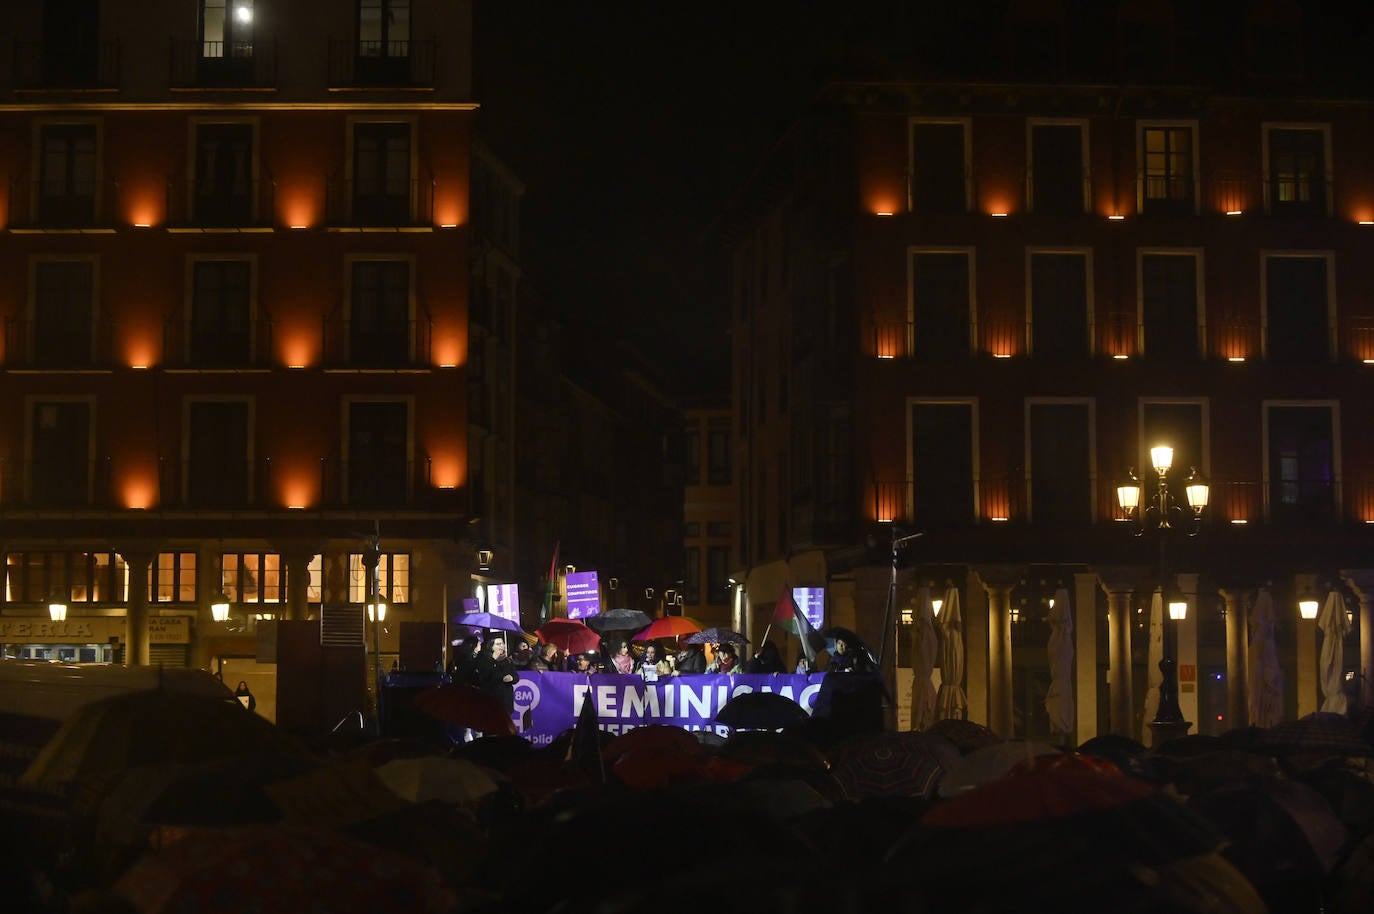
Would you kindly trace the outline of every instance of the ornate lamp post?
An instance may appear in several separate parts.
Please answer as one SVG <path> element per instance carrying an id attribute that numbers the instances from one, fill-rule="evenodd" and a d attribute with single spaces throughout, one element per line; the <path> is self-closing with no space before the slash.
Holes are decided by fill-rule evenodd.
<path id="1" fill-rule="evenodd" d="M 1168 478 L 1172 463 L 1173 448 L 1162 445 L 1151 448 L 1151 461 L 1157 476 L 1157 484 L 1142 510 L 1142 485 L 1131 470 L 1117 488 L 1118 501 L 1123 511 L 1135 526 L 1135 536 L 1143 536 L 1147 528 L 1157 534 L 1159 547 L 1159 578 L 1165 593 L 1169 618 L 1163 622 L 1163 652 L 1159 666 L 1162 674 L 1157 714 L 1150 725 L 1155 734 L 1157 744 L 1186 734 L 1192 724 L 1184 719 L 1178 701 L 1177 656 L 1177 624 L 1186 617 L 1187 603 L 1179 599 L 1167 599 L 1167 571 L 1166 541 L 1173 530 L 1182 529 L 1189 536 L 1197 536 L 1202 514 L 1208 503 L 1210 486 L 1194 467 L 1182 487 L 1187 507 L 1178 501 L 1176 493 L 1170 489 Z"/>

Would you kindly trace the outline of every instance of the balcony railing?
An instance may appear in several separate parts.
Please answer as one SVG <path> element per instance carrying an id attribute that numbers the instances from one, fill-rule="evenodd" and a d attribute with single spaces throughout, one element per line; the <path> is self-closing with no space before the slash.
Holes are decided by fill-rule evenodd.
<path id="1" fill-rule="evenodd" d="M 336 40 L 329 44 L 329 80 L 331 86 L 343 88 L 380 88 L 387 87 L 430 88 L 434 86 L 437 43 L 433 40 L 374 41 Z"/>
<path id="2" fill-rule="evenodd" d="M 113 215 L 118 193 L 118 183 L 111 180 L 77 180 L 64 182 L 59 185 L 39 179 L 16 179 L 11 181 L 9 203 L 9 226 L 18 229 L 51 230 L 92 230 L 113 228 Z"/>
<path id="3" fill-rule="evenodd" d="M 275 184 L 270 178 L 245 181 L 241 185 L 217 186 L 208 179 L 182 178 L 167 184 L 167 209 L 169 224 L 173 227 L 212 228 L 266 228 L 273 224 Z"/>
<path id="4" fill-rule="evenodd" d="M 4 323 L 4 343 L 3 366 L 12 369 L 59 370 L 87 370 L 113 367 L 111 356 L 114 324 L 98 321 L 86 327 L 74 328 L 52 328 L 40 322 L 8 317 Z"/>
<path id="5" fill-rule="evenodd" d="M 379 227 L 407 227 L 432 225 L 434 182 L 428 178 L 397 182 L 380 179 L 336 179 L 329 181 L 327 189 L 327 215 L 329 223 L 334 226 Z"/>
<path id="6" fill-rule="evenodd" d="M 1374 476 L 1299 482 L 1287 485 L 1271 481 L 1267 488 L 1262 480 L 1221 475 L 1212 479 L 1209 506 L 1203 517 L 1204 525 L 1266 525 L 1288 529 L 1374 523 Z M 881 480 L 869 483 L 870 515 L 879 521 L 912 524 L 924 529 L 955 529 L 1002 523 L 1037 525 L 1029 502 L 1030 481 L 1022 477 L 982 477 L 966 492 L 932 494 L 929 504 L 921 505 L 912 480 Z M 1095 496 L 1096 507 L 1083 525 L 1123 522 L 1128 519 L 1116 500 L 1117 479 L 1107 475 L 1085 482 L 1081 497 Z"/>
<path id="7" fill-rule="evenodd" d="M 164 325 L 164 357 L 166 368 L 215 369 L 266 368 L 272 365 L 272 323 L 270 319 L 250 320 L 238 321 L 227 320 L 216 323 L 198 323 L 181 320 L 166 321 Z"/>
<path id="8" fill-rule="evenodd" d="M 115 39 L 96 42 L 93 54 L 75 44 L 52 45 L 42 42 L 16 41 L 13 48 L 13 87 L 18 90 L 65 90 L 118 89 L 121 69 L 121 46 Z"/>
<path id="9" fill-rule="evenodd" d="M 172 88 L 274 88 L 277 80 L 277 64 L 276 43 L 269 39 L 255 39 L 247 41 L 220 41 L 174 40 L 171 46 L 170 79 Z"/>
<path id="10" fill-rule="evenodd" d="M 110 458 L 88 459 L 63 453 L 55 453 L 46 457 L 29 460 L 0 458 L 0 505 L 11 508 L 60 509 L 107 507 L 111 505 Z"/>
<path id="11" fill-rule="evenodd" d="M 427 320 L 395 320 L 377 319 L 364 321 L 342 318 L 325 318 L 323 324 L 324 360 L 327 367 L 363 369 L 402 369 L 431 367 L 431 322 Z"/>

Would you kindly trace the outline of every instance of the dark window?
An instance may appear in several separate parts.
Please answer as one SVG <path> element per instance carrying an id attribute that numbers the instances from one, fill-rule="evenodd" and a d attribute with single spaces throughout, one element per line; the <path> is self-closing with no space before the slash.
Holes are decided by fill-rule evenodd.
<path id="1" fill-rule="evenodd" d="M 1032 155 L 1032 208 L 1037 213 L 1060 215 L 1080 214 L 1084 212 L 1084 190 L 1085 186 L 1082 147 L 1082 131 L 1078 125 L 1034 125 L 1031 129 Z"/>
<path id="2" fill-rule="evenodd" d="M 918 358 L 947 358 L 967 355 L 969 351 L 970 323 L 970 282 L 968 253 L 916 253 L 912 255 L 911 269 L 914 351 Z"/>
<path id="3" fill-rule="evenodd" d="M 969 526 L 974 522 L 973 441 L 973 407 L 969 404 L 916 404 L 912 413 L 913 497 L 914 521 L 923 530 Z"/>
<path id="4" fill-rule="evenodd" d="M 393 366 L 406 364 L 410 358 L 411 323 L 409 319 L 410 301 L 410 267 L 407 261 L 356 261 L 352 265 L 349 339 L 351 359 L 355 365 Z"/>
<path id="5" fill-rule="evenodd" d="M 355 402 L 350 404 L 348 442 L 349 447 L 348 488 L 350 504 L 366 506 L 402 505 L 407 501 L 408 483 L 407 405 L 402 402 Z"/>
<path id="6" fill-rule="evenodd" d="M 1091 522 L 1091 458 L 1089 446 L 1089 412 L 1087 404 L 1031 404 L 1030 411 L 1031 504 L 1035 526 L 1068 526 L 1085 525 Z"/>
<path id="7" fill-rule="evenodd" d="M 43 83 L 50 86 L 87 86 L 95 83 L 99 69 L 99 37 L 100 31 L 99 0 L 46 0 L 43 4 Z"/>
<path id="8" fill-rule="evenodd" d="M 1268 427 L 1269 494 L 1271 518 L 1276 523 L 1302 524 L 1328 522 L 1335 517 L 1335 478 L 1332 415 L 1329 408 L 1322 406 L 1272 406 L 1267 409 Z"/>
<path id="9" fill-rule="evenodd" d="M 87 366 L 93 362 L 93 265 L 87 261 L 44 261 L 35 264 L 35 296 L 33 312 L 33 361 L 38 366 Z"/>
<path id="10" fill-rule="evenodd" d="M 701 535 L 701 527 L 699 522 L 692 521 L 684 523 L 684 538 L 695 538 Z"/>
<path id="11" fill-rule="evenodd" d="M 684 549 L 683 582 L 683 602 L 690 605 L 696 605 L 701 603 L 700 583 L 701 579 L 701 549 L 694 546 Z"/>
<path id="12" fill-rule="evenodd" d="M 96 212 L 97 135 L 96 126 L 67 124 L 42 126 L 40 136 L 39 189 L 37 211 L 38 220 L 44 225 L 77 227 L 87 225 L 94 220 Z"/>
<path id="13" fill-rule="evenodd" d="M 359 0 L 357 70 L 360 79 L 367 82 L 394 82 L 407 80 L 410 72 L 409 61 L 412 51 L 410 36 L 410 0 Z"/>
<path id="14" fill-rule="evenodd" d="M 249 434 L 248 403 L 241 401 L 191 401 L 188 413 L 187 498 L 192 505 L 241 506 L 249 501 Z"/>
<path id="15" fill-rule="evenodd" d="M 1320 130 L 1306 129 L 1273 129 L 1268 132 L 1269 148 L 1269 187 L 1271 211 L 1277 215 L 1287 214 L 1309 216 L 1327 214 L 1324 148 L 1324 136 Z"/>
<path id="16" fill-rule="evenodd" d="M 1197 260 L 1192 254 L 1146 254 L 1141 256 L 1141 288 L 1144 336 L 1144 352 L 1147 357 L 1165 359 L 1197 359 L 1198 353 Z"/>
<path id="17" fill-rule="evenodd" d="M 733 523 L 728 521 L 707 521 L 706 534 L 709 537 L 728 537 L 732 535 L 733 529 Z"/>
<path id="18" fill-rule="evenodd" d="M 1266 357 L 1273 361 L 1324 361 L 1329 358 L 1328 323 L 1327 260 L 1320 257 L 1268 257 L 1265 263 L 1266 291 Z"/>
<path id="19" fill-rule="evenodd" d="M 1194 468 L 1203 470 L 1203 432 L 1202 405 L 1198 403 L 1170 403 L 1148 402 L 1144 404 L 1140 463 L 1136 474 L 1147 487 L 1146 494 L 1150 491 L 1148 485 L 1157 479 L 1150 462 L 1149 449 L 1158 445 L 1167 445 L 1173 448 L 1172 467 L 1167 476 L 1171 494 L 1182 498 L 1181 506 L 1186 506 L 1186 495 L 1183 486 Z"/>
<path id="20" fill-rule="evenodd" d="M 252 75 L 254 52 L 254 0 L 201 0 L 201 23 L 199 69 L 202 81 L 208 84 L 230 82 Z"/>
<path id="21" fill-rule="evenodd" d="M 194 192 L 194 217 L 199 225 L 249 225 L 253 214 L 253 127 L 247 124 L 213 124 L 196 127 L 196 150 Z"/>
<path id="22" fill-rule="evenodd" d="M 685 437 L 685 485 L 694 486 L 700 484 L 701 480 L 702 458 L 702 445 L 700 429 L 693 422 L 693 426 L 689 428 Z"/>
<path id="23" fill-rule="evenodd" d="M 720 429 L 713 428 L 708 431 L 707 442 L 707 480 L 709 485 L 728 485 L 732 480 L 730 445 L 730 433 L 728 428 Z"/>
<path id="24" fill-rule="evenodd" d="M 967 212 L 964 138 L 963 124 L 934 124 L 918 123 L 913 126 L 912 145 L 912 209 L 919 214 L 953 215 Z"/>
<path id="25" fill-rule="evenodd" d="M 410 130 L 407 124 L 382 123 L 356 124 L 354 132 L 353 216 L 362 224 L 383 225 L 402 225 L 410 222 Z"/>
<path id="26" fill-rule="evenodd" d="M 91 407 L 86 402 L 52 401 L 35 403 L 32 410 L 30 494 L 33 502 L 40 505 L 76 506 L 89 503 L 90 475 Z"/>
<path id="27" fill-rule="evenodd" d="M 193 296 L 190 319 L 190 360 L 198 366 L 229 366 L 246 364 L 251 359 L 250 314 L 251 263 L 244 261 L 196 261 L 193 267 Z"/>
<path id="28" fill-rule="evenodd" d="M 1031 255 L 1031 312 L 1033 332 L 1033 351 L 1036 356 L 1084 357 L 1088 349 L 1087 257 L 1077 253 L 1036 253 Z"/>
<path id="29" fill-rule="evenodd" d="M 1142 152 L 1143 203 L 1144 213 L 1171 213 L 1178 214 L 1193 212 L 1195 196 L 1193 166 L 1192 131 L 1190 127 L 1142 127 Z"/>
<path id="30" fill-rule="evenodd" d="M 723 605 L 729 603 L 729 546 L 713 546 L 707 548 L 707 589 L 704 602 L 711 605 Z"/>

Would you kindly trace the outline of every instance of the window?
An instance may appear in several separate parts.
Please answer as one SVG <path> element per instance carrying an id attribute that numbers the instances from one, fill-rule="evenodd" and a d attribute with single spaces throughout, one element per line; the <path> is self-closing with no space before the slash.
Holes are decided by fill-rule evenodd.
<path id="1" fill-rule="evenodd" d="M 198 367 L 226 367 L 244 365 L 252 360 L 251 318 L 252 306 L 253 264 L 249 261 L 233 260 L 197 260 L 192 263 L 192 294 L 189 324 L 189 360 Z"/>
<path id="2" fill-rule="evenodd" d="M 733 523 L 729 521 L 707 521 L 706 534 L 709 537 L 730 537 L 733 532 Z"/>
<path id="3" fill-rule="evenodd" d="M 1163 124 L 1159 125 L 1141 125 L 1140 130 L 1141 181 L 1141 212 L 1148 214 L 1185 214 L 1195 211 L 1194 128 L 1190 125 Z"/>
<path id="4" fill-rule="evenodd" d="M 1090 312 L 1089 285 L 1090 256 L 1081 252 L 1033 252 L 1029 253 L 1030 314 L 1032 330 L 1032 350 L 1036 356 L 1081 358 L 1089 354 L 1089 316 Z"/>
<path id="5" fill-rule="evenodd" d="M 287 599 L 287 567 L 282 555 L 274 553 L 226 553 L 221 556 L 221 587 L 231 603 L 242 604 L 276 604 L 285 603 Z"/>
<path id="6" fill-rule="evenodd" d="M 200 124 L 195 127 L 195 168 L 193 192 L 194 221 L 199 225 L 214 226 L 240 226 L 252 224 L 254 214 L 255 161 L 254 152 L 254 127 L 247 123 Z"/>
<path id="7" fill-rule="evenodd" d="M 94 410 L 92 403 L 84 400 L 40 400 L 31 403 L 29 448 L 29 495 L 34 504 L 57 506 L 74 506 L 90 504 L 93 457 L 91 428 Z"/>
<path id="8" fill-rule="evenodd" d="M 1144 354 L 1151 359 L 1197 359 L 1199 352 L 1199 258 L 1197 254 L 1184 252 L 1141 252 L 1139 261 L 1140 307 Z"/>
<path id="9" fill-rule="evenodd" d="M 975 437 L 976 405 L 970 402 L 918 402 L 911 406 L 912 511 L 914 522 L 923 530 L 970 526 L 975 519 Z"/>
<path id="10" fill-rule="evenodd" d="M 701 526 L 699 522 L 695 521 L 689 521 L 684 523 L 684 538 L 695 538 L 701 536 Z"/>
<path id="11" fill-rule="evenodd" d="M 1331 522 L 1336 519 L 1337 453 L 1335 408 L 1333 404 L 1285 404 L 1265 403 L 1267 492 L 1270 518 L 1276 524 L 1302 525 Z"/>
<path id="12" fill-rule="evenodd" d="M 1202 400 L 1184 401 L 1144 401 L 1141 407 L 1141 432 L 1136 473 L 1147 489 L 1156 476 L 1151 465 L 1150 448 L 1162 444 L 1173 447 L 1173 461 L 1168 476 L 1172 495 L 1185 496 L 1182 487 L 1194 468 L 1205 473 L 1208 454 L 1205 445 L 1205 431 L 1207 419 L 1206 402 Z"/>
<path id="13" fill-rule="evenodd" d="M 154 603 L 193 603 L 197 601 L 197 554 L 193 552 L 165 552 L 157 555 L 152 576 L 149 580 L 148 601 Z"/>
<path id="14" fill-rule="evenodd" d="M 1031 164 L 1030 207 L 1036 213 L 1064 216 L 1081 214 L 1085 211 L 1087 186 L 1085 165 L 1084 130 L 1081 124 L 1044 123 L 1030 125 Z"/>
<path id="15" fill-rule="evenodd" d="M 1266 127 L 1267 193 L 1270 210 L 1274 215 L 1323 216 L 1329 213 L 1326 177 L 1325 130 L 1321 128 Z"/>
<path id="16" fill-rule="evenodd" d="M 204 84 L 231 83 L 253 74 L 255 13 L 253 0 L 201 0 L 201 22 L 199 63 L 199 74 Z"/>
<path id="17" fill-rule="evenodd" d="M 125 603 L 128 591 L 128 569 L 122 557 L 115 553 L 57 552 L 9 552 L 6 557 L 6 598 L 8 602 L 44 604 L 55 598 L 71 603 Z"/>
<path id="18" fill-rule="evenodd" d="M 955 215 L 967 212 L 969 207 L 967 150 L 965 139 L 968 126 L 962 122 L 944 123 L 914 122 L 911 134 L 911 209 L 920 215 Z"/>
<path id="19" fill-rule="evenodd" d="M 910 303 L 909 308 L 913 336 L 912 350 L 919 359 L 963 357 L 969 353 L 971 335 L 973 251 L 918 250 L 911 253 L 909 271 Z"/>
<path id="20" fill-rule="evenodd" d="M 87 367 L 94 363 L 94 262 L 87 260 L 44 260 L 34 264 L 32 359 L 36 367 Z"/>
<path id="21" fill-rule="evenodd" d="M 683 581 L 683 602 L 689 605 L 697 605 L 702 602 L 700 590 L 701 578 L 701 548 L 693 546 L 684 549 Z"/>
<path id="22" fill-rule="evenodd" d="M 350 361 L 355 365 L 378 367 L 394 367 L 408 364 L 411 360 L 410 262 L 402 260 L 356 260 L 351 265 L 349 290 L 350 308 L 348 337 Z"/>
<path id="23" fill-rule="evenodd" d="M 248 400 L 190 400 L 187 404 L 185 495 L 190 505 L 232 507 L 247 505 L 250 500 L 250 445 L 251 409 Z"/>
<path id="24" fill-rule="evenodd" d="M 378 592 L 384 602 L 391 604 L 405 604 L 410 602 L 410 564 L 411 558 L 409 553 L 381 553 L 377 567 L 378 577 Z M 367 604 L 369 597 L 369 584 L 362 553 L 351 553 L 348 557 L 349 579 L 348 590 L 350 603 Z"/>
<path id="25" fill-rule="evenodd" d="M 730 432 L 727 419 L 719 423 L 712 421 L 707 434 L 707 482 L 711 485 L 729 485 L 732 480 L 730 445 Z"/>
<path id="26" fill-rule="evenodd" d="M 701 480 L 702 458 L 702 447 L 700 423 L 692 419 L 686 425 L 684 462 L 685 466 L 685 477 L 684 484 L 688 486 L 700 485 Z"/>
<path id="27" fill-rule="evenodd" d="M 347 478 L 349 504 L 374 507 L 406 504 L 409 487 L 409 408 L 407 402 L 391 401 L 354 401 L 347 404 L 348 451 Z"/>
<path id="28" fill-rule="evenodd" d="M 403 225 L 410 223 L 411 203 L 411 142 L 409 125 L 402 123 L 360 123 L 353 126 L 353 217 L 361 225 Z"/>
<path id="29" fill-rule="evenodd" d="M 46 0 L 41 4 L 43 21 L 42 77 L 41 84 L 48 86 L 89 86 L 95 84 L 101 72 L 102 56 L 100 52 L 100 0 Z"/>
<path id="30" fill-rule="evenodd" d="M 358 54 L 361 59 L 383 60 L 409 57 L 410 52 L 410 0 L 359 0 L 358 34 L 359 38 Z"/>
<path id="31" fill-rule="evenodd" d="M 704 601 L 709 605 L 724 605 L 729 603 L 729 546 L 712 546 L 707 548 L 707 587 Z"/>
<path id="32" fill-rule="evenodd" d="M 1091 524 L 1093 472 L 1091 424 L 1092 413 L 1091 402 L 1031 402 L 1027 406 L 1027 423 L 1029 431 L 1028 458 L 1032 518 L 1035 526 L 1075 526 Z"/>
<path id="33" fill-rule="evenodd" d="M 1262 306 L 1265 329 L 1265 357 L 1273 361 L 1327 361 L 1331 354 L 1331 325 L 1330 276 L 1333 266 L 1331 258 L 1323 254 L 1267 255 L 1263 256 L 1264 280 Z"/>
<path id="34" fill-rule="evenodd" d="M 41 225 L 57 227 L 79 227 L 91 224 L 97 216 L 96 194 L 98 179 L 98 132 L 95 124 L 51 124 L 40 127 L 37 208 L 35 214 Z"/>

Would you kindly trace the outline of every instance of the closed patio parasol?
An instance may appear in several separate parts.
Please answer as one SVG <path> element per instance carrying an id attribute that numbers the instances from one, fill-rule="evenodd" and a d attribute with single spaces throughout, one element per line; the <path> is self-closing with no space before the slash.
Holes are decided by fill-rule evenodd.
<path id="1" fill-rule="evenodd" d="M 1284 701 L 1282 676 L 1275 637 L 1274 601 L 1267 587 L 1259 590 L 1251 620 L 1252 629 L 1249 650 L 1249 710 L 1251 723 L 1260 727 L 1272 727 L 1282 719 Z"/>
<path id="2" fill-rule="evenodd" d="M 967 711 L 967 699 L 963 686 L 965 662 L 960 596 L 958 588 L 951 585 L 946 592 L 943 605 L 936 621 L 936 627 L 940 637 L 941 663 L 941 682 L 936 699 L 936 715 L 938 719 L 965 719 Z"/>
<path id="3" fill-rule="evenodd" d="M 913 680 L 911 690 L 911 716 L 910 729 L 919 731 L 927 728 L 936 721 L 936 689 L 932 679 L 934 668 L 938 659 L 939 643 L 934 624 L 934 614 L 929 589 L 923 586 L 918 593 L 916 615 L 911 628 Z"/>
<path id="4" fill-rule="evenodd" d="M 1072 609 L 1066 588 L 1058 588 L 1048 615 L 1051 631 L 1048 646 L 1048 655 L 1051 679 L 1045 702 L 1052 733 L 1068 734 L 1074 731 L 1076 711 L 1073 680 L 1074 649 Z"/>
<path id="5" fill-rule="evenodd" d="M 1345 715 L 1348 703 L 1344 690 L 1344 640 L 1352 628 L 1343 596 L 1339 591 L 1334 590 L 1328 595 L 1317 621 L 1318 627 L 1323 636 L 1320 654 L 1319 683 L 1323 698 L 1320 711 Z"/>

